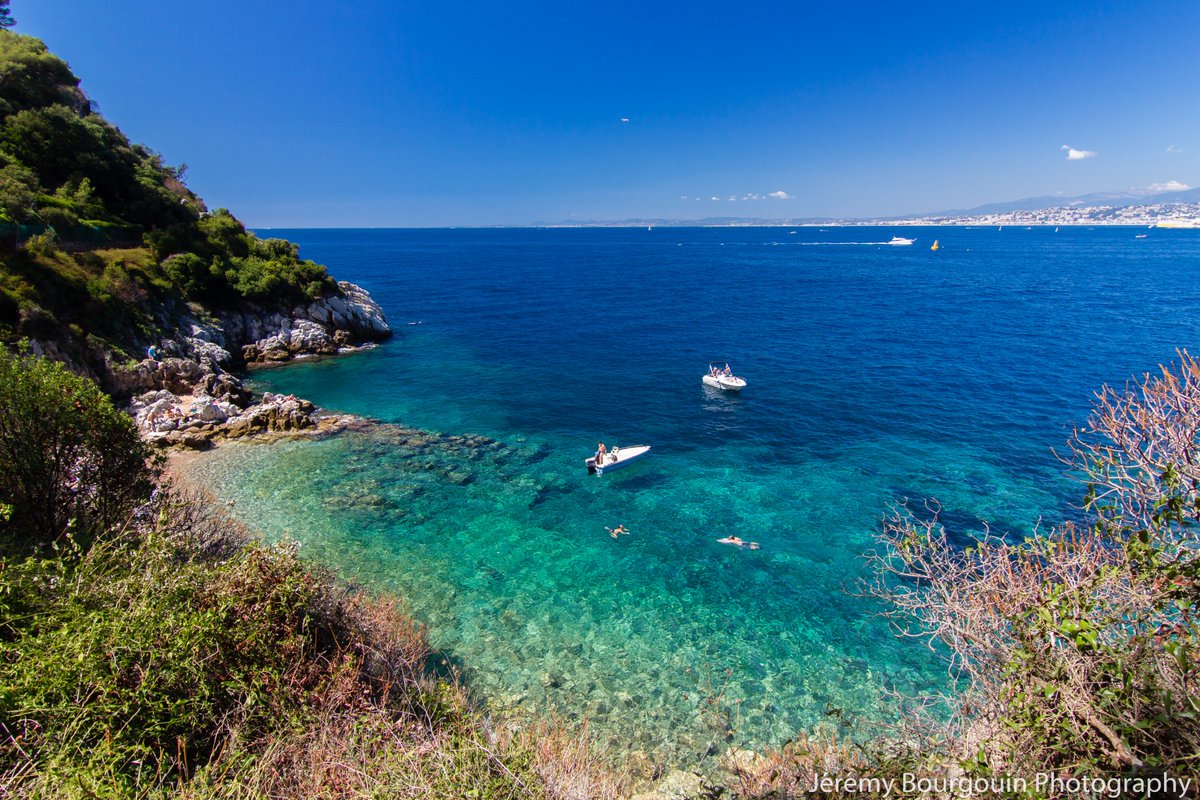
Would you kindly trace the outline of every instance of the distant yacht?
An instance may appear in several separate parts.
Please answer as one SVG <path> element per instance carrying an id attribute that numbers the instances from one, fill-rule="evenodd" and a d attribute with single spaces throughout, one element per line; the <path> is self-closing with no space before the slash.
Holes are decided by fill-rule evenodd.
<path id="1" fill-rule="evenodd" d="M 894 236 L 888 244 L 894 246 L 902 246 L 915 244 L 916 238 L 907 238 L 898 236 Z"/>

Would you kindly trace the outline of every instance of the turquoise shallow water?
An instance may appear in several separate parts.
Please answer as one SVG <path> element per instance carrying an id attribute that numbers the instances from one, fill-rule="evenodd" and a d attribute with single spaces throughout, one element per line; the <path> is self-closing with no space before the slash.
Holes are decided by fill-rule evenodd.
<path id="1" fill-rule="evenodd" d="M 876 699 L 883 686 L 908 692 L 943 685 L 943 668 L 924 646 L 892 637 L 870 602 L 852 594 L 880 517 L 897 497 L 937 497 L 960 536 L 983 524 L 1020 533 L 1061 519 L 1078 493 L 1050 452 L 1085 415 L 1091 390 L 1151 367 L 1194 339 L 1200 292 L 1192 288 L 1197 238 L 1177 235 L 1134 241 L 1133 231 L 999 232 L 941 228 L 942 252 L 930 254 L 924 231 L 913 249 L 848 243 L 889 240 L 892 229 L 709 230 L 655 231 L 294 231 L 285 233 L 340 277 L 361 282 L 383 303 L 398 337 L 368 353 L 256 372 L 257 385 L 382 420 L 379 428 L 324 440 L 222 447 L 196 464 L 196 471 L 241 517 L 270 537 L 291 536 L 310 556 L 369 588 L 400 593 L 480 698 L 495 706 L 588 720 L 593 733 L 626 755 L 642 751 L 686 763 L 726 743 L 777 745 L 801 728 L 883 713 Z M 643 462 L 597 479 L 581 463 L 601 437 L 610 445 L 649 443 L 655 452 Z M 699 385 L 706 361 L 726 357 L 751 383 L 743 397 L 724 395 Z M 730 532 L 763 544 L 753 552 L 715 543 Z M 619 522 L 633 533 L 614 541 L 604 529 Z"/>

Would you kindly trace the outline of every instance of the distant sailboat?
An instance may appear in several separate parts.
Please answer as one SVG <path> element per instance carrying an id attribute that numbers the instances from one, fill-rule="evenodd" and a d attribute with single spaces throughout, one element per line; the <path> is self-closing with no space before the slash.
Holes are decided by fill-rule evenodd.
<path id="1" fill-rule="evenodd" d="M 930 249 L 933 251 L 936 251 L 940 249 L 939 242 L 935 239 Z"/>
<path id="2" fill-rule="evenodd" d="M 1059 231 L 1059 227 L 1056 227 L 1055 229 L 1055 233 L 1058 233 Z"/>

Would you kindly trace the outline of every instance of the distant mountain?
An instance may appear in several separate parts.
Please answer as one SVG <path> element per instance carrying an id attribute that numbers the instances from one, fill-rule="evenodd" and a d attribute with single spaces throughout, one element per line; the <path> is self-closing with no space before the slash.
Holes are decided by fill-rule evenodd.
<path id="1" fill-rule="evenodd" d="M 968 216 L 1007 213 L 1017 211 L 1036 211 L 1055 208 L 1079 208 L 1101 206 L 1123 207 L 1138 205 L 1151 205 L 1169 203 L 1191 203 L 1200 202 L 1200 188 L 1149 194 L 1142 191 L 1102 192 L 1073 197 L 1053 196 L 1042 196 L 1004 202 L 990 203 L 972 208 L 908 215 L 912 217 L 957 216 Z"/>

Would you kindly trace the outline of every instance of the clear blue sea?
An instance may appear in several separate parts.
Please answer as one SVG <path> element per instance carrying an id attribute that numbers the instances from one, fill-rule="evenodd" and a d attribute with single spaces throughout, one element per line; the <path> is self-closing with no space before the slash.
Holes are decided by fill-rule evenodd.
<path id="1" fill-rule="evenodd" d="M 898 498 L 936 498 L 961 541 L 984 524 L 1020 535 L 1071 516 L 1081 492 L 1052 453 L 1087 416 L 1093 391 L 1169 362 L 1178 346 L 1200 350 L 1200 232 L 1121 228 L 911 228 L 640 229 L 262 230 L 300 243 L 302 255 L 367 288 L 383 306 L 397 336 L 370 352 L 254 372 L 257 389 L 298 393 L 327 408 L 368 416 L 391 424 L 326 440 L 222 447 L 199 462 L 195 470 L 245 520 L 270 538 L 292 537 L 306 554 L 367 588 L 400 593 L 480 700 L 496 708 L 588 721 L 592 734 L 631 760 L 646 754 L 686 764 L 731 742 L 749 746 L 780 744 L 799 730 L 892 714 L 877 703 L 882 687 L 910 692 L 943 685 L 946 670 L 921 643 L 894 639 L 871 602 L 853 594 L 881 517 Z M 589 477 L 582 464 L 600 439 L 611 445 L 651 444 L 652 456 L 617 473 Z M 705 388 L 699 379 L 712 359 L 727 360 L 750 384 L 740 397 Z M 762 544 L 753 552 L 716 543 L 730 533 Z M 881 246 L 895 234 L 917 237 L 912 247 Z M 604 529 L 621 523 L 633 533 L 614 541 Z"/>

